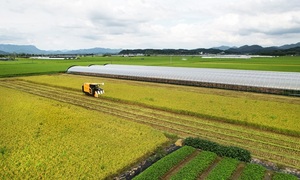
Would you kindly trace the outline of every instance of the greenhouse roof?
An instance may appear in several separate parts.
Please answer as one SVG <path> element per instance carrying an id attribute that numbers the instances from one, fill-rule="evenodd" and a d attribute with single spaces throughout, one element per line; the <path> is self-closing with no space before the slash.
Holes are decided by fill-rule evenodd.
<path id="1" fill-rule="evenodd" d="M 214 83 L 245 86 L 256 87 L 273 88 L 277 89 L 300 90 L 300 73 L 292 72 L 283 72 L 265 71 L 243 70 L 220 69 L 204 68 L 195 68 L 173 67 L 149 66 L 125 65 L 112 65 L 107 65 L 76 66 L 71 67 L 66 71 L 69 73 L 82 73 L 112 75 L 124 76 L 137 77 L 149 78 L 166 79 L 186 81 L 205 82 L 210 83 Z"/>

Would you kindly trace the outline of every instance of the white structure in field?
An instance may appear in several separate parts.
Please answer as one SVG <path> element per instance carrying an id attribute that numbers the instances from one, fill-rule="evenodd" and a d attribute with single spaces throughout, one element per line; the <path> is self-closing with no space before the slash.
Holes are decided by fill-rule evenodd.
<path id="1" fill-rule="evenodd" d="M 135 77 L 162 79 L 176 80 L 181 81 L 198 82 L 222 84 L 241 86 L 255 87 L 260 88 L 264 88 L 283 89 L 300 91 L 300 73 L 294 72 L 283 72 L 265 71 L 243 70 L 222 69 L 204 68 L 195 68 L 173 67 L 147 66 L 125 65 L 112 65 L 108 64 L 108 65 L 75 66 L 70 67 L 67 71 L 67 73 L 92 74 L 120 76 Z"/>

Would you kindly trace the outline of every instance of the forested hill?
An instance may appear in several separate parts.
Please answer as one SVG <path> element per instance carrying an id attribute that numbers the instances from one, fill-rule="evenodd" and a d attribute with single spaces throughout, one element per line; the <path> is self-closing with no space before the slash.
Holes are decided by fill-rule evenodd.
<path id="1" fill-rule="evenodd" d="M 192 50 L 184 49 L 131 49 L 123 50 L 118 54 L 140 54 L 151 55 L 155 54 L 168 55 L 190 55 L 211 54 L 220 54 L 218 53 L 227 54 L 243 54 L 264 55 L 282 56 L 287 55 L 300 55 L 300 43 L 295 44 L 285 45 L 277 47 L 276 46 L 270 47 L 264 47 L 257 45 L 253 45 L 249 46 L 247 45 L 236 48 L 237 47 L 226 49 L 228 50 L 214 48 L 204 49 L 206 48 L 190 49 Z"/>
<path id="2" fill-rule="evenodd" d="M 211 54 L 217 54 L 222 52 L 222 50 L 216 49 L 208 49 L 200 48 L 198 49 L 189 50 L 185 49 L 137 49 L 127 50 L 123 50 L 118 54 L 143 54 L 148 55 L 157 54 L 174 55 L 195 55 L 208 53 Z"/>

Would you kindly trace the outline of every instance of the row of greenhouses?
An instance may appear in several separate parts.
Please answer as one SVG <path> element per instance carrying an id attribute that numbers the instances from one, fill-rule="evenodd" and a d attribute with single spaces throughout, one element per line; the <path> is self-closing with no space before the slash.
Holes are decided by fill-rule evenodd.
<path id="1" fill-rule="evenodd" d="M 276 91 L 281 91 L 281 93 L 288 91 L 297 93 L 300 89 L 300 73 L 288 72 L 261 71 L 247 70 L 216 69 L 210 68 L 195 68 L 173 67 L 148 66 L 126 65 L 115 65 L 109 64 L 107 65 L 74 66 L 73 66 L 68 69 L 66 73 L 81 74 L 110 77 L 138 80 L 150 81 L 177 84 L 201 86 L 210 87 L 241 90 L 258 91 L 264 91 L 272 93 L 276 93 Z"/>

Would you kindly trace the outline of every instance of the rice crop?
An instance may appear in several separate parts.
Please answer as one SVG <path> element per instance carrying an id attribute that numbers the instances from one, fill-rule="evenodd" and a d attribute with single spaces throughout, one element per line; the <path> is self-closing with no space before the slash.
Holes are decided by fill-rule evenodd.
<path id="1" fill-rule="evenodd" d="M 118 173 L 135 162 L 153 152 L 158 146 L 167 141 L 166 137 L 161 133 L 147 126 L 128 121 L 125 121 L 121 118 L 99 112 L 41 97 L 33 95 L 16 90 L 0 86 L 1 99 L 0 106 L 0 179 L 103 179 Z"/>
<path id="2" fill-rule="evenodd" d="M 270 95 L 250 93 L 231 91 L 180 86 L 166 85 L 128 81 L 117 80 L 93 77 L 66 75 L 46 75 L 44 76 L 24 77 L 23 79 L 41 83 L 45 83 L 57 86 L 61 86 L 78 90 L 84 82 L 88 81 L 105 82 L 105 91 L 107 92 L 103 97 L 108 98 L 133 102 L 134 103 L 143 104 L 158 108 L 182 113 L 195 115 L 200 117 L 253 126 L 262 129 L 272 130 L 278 132 L 292 134 L 300 134 L 300 124 L 297 120 L 300 115 L 300 102 L 299 98 L 285 97 Z"/>
<path id="3" fill-rule="evenodd" d="M 176 134 L 183 137 L 194 136 L 217 142 L 224 145 L 240 147 L 250 151 L 253 157 L 271 161 L 282 165 L 297 168 L 300 164 L 299 138 L 283 134 L 280 134 L 247 126 L 243 126 L 232 123 L 226 123 L 222 121 L 196 116 L 187 115 L 174 111 L 125 100 L 106 96 L 100 96 L 100 98 L 92 98 L 83 94 L 80 89 L 75 89 L 74 87 L 81 87 L 81 83 L 71 78 L 69 82 L 72 86 L 64 86 L 69 83 L 61 80 L 64 76 L 51 75 L 57 77 L 56 84 L 53 77 L 48 79 L 38 78 L 40 82 L 28 80 L 28 77 L 23 80 L 19 80 L 14 78 L 1 80 L 0 85 L 40 96 L 97 111 L 118 116 L 124 119 L 152 126 L 154 128 L 170 133 Z M 80 77 L 83 82 L 99 82 L 99 78 L 95 78 L 82 76 L 68 76 L 71 77 Z M 286 99 L 286 97 L 274 96 L 278 102 L 289 102 L 293 103 L 294 98 Z M 117 84 L 124 81 L 117 80 L 113 80 Z M 131 84 L 136 82 L 129 81 L 125 81 Z M 104 89 L 108 86 L 106 82 Z M 143 83 L 138 83 L 138 85 L 143 85 Z M 164 87 L 166 85 L 159 85 Z"/>

